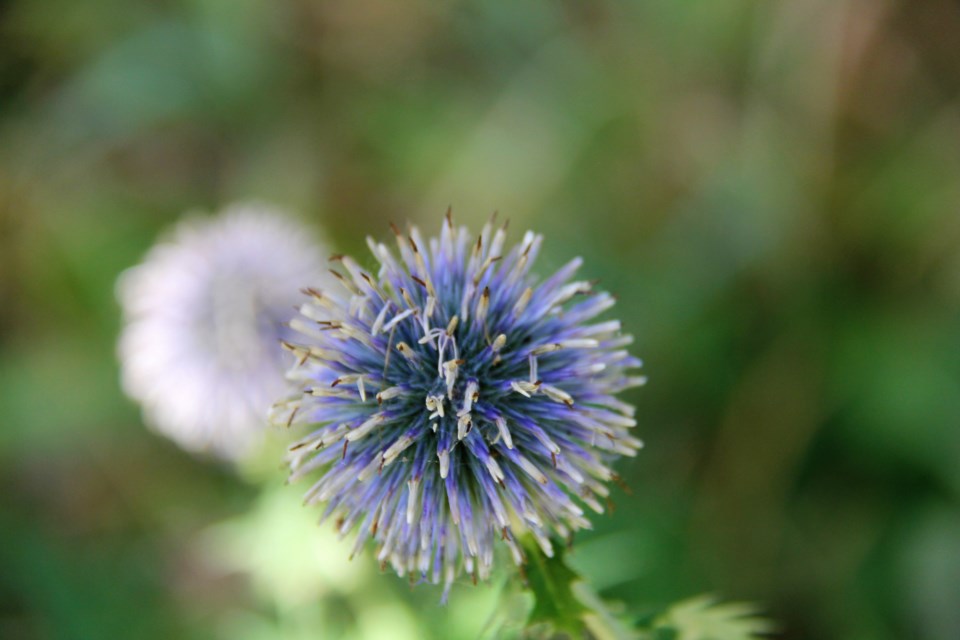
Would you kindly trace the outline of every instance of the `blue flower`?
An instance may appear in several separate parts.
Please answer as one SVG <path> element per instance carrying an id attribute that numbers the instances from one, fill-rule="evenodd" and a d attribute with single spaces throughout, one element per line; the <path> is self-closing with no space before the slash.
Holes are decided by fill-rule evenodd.
<path id="1" fill-rule="evenodd" d="M 582 262 L 577 258 L 541 282 L 530 271 L 543 237 L 528 231 L 519 245 L 505 251 L 506 229 L 487 224 L 478 238 L 471 238 L 466 228 L 455 228 L 448 213 L 439 236 L 425 240 L 415 227 L 406 236 L 395 228 L 399 259 L 384 245 L 368 238 L 368 245 L 381 266 L 375 275 L 347 256 L 335 256 L 345 273 L 334 272 L 342 286 L 336 291 L 304 290 L 309 297 L 291 326 L 303 335 L 298 344 L 284 344 L 298 359 L 289 376 L 302 385 L 302 393 L 274 406 L 273 422 L 310 428 L 310 433 L 290 447 L 291 480 L 320 473 L 305 502 L 325 504 L 324 518 L 333 517 L 342 536 L 356 531 L 355 554 L 372 538 L 382 567 L 389 563 L 398 574 L 445 584 L 444 597 L 461 570 L 485 580 L 493 567 L 495 543 L 502 541 L 518 565 L 524 560 L 517 536 L 529 531 L 548 555 L 552 554 L 551 536 L 565 537 L 589 524 L 581 504 L 602 513 L 615 457 L 635 455 L 642 443 L 630 434 L 634 410 L 615 395 L 646 380 L 629 372 L 642 364 L 624 349 L 632 340 L 615 320 L 594 322 L 594 318 L 614 305 L 614 298 L 573 277 Z"/>

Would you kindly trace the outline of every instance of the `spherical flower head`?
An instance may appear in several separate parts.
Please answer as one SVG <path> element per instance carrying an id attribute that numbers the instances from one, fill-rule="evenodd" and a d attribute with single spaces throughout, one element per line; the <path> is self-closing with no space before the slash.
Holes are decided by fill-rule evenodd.
<path id="1" fill-rule="evenodd" d="M 444 596 L 461 569 L 483 580 L 491 572 L 496 541 L 502 541 L 518 565 L 525 559 L 516 537 L 529 531 L 547 555 L 552 554 L 551 536 L 565 537 L 589 524 L 581 504 L 601 513 L 613 472 L 609 464 L 620 455 L 633 456 L 642 444 L 628 432 L 635 424 L 632 407 L 616 398 L 616 393 L 645 381 L 629 372 L 641 363 L 624 349 L 632 337 L 621 334 L 619 321 L 592 321 L 615 303 L 609 294 L 594 291 L 592 282 L 571 279 L 582 262 L 577 258 L 541 282 L 530 271 L 543 237 L 528 232 L 518 246 L 505 250 L 506 226 L 493 230 L 492 220 L 477 238 L 453 226 L 449 214 L 439 236 L 425 241 L 415 227 L 406 235 L 395 228 L 399 259 L 383 244 L 367 241 L 380 266 L 378 274 L 367 273 L 350 257 L 336 257 L 344 271 L 337 290 L 310 289 L 299 318 L 290 323 L 303 335 L 288 347 L 298 359 L 289 377 L 301 383 L 304 392 L 274 406 L 274 422 L 286 425 L 308 425 L 312 432 L 290 447 L 291 480 L 319 471 L 320 477 L 306 494 L 307 503 L 326 503 L 324 517 L 334 516 L 341 535 L 356 531 L 355 553 L 373 537 L 381 565 L 391 564 L 398 574 L 446 584 Z"/>
<path id="2" fill-rule="evenodd" d="M 145 422 L 189 451 L 209 453 L 232 460 L 247 454 L 264 434 L 269 404 L 288 389 L 284 374 L 292 361 L 279 342 L 292 332 L 282 325 L 294 315 L 293 307 L 299 299 L 298 283 L 314 281 L 323 273 L 320 249 L 310 240 L 312 233 L 287 216 L 262 204 L 233 205 L 216 217 L 192 216 L 181 221 L 165 239 L 152 248 L 141 264 L 123 272 L 117 284 L 117 292 L 125 322 L 118 346 L 124 391 L 142 404 Z"/>

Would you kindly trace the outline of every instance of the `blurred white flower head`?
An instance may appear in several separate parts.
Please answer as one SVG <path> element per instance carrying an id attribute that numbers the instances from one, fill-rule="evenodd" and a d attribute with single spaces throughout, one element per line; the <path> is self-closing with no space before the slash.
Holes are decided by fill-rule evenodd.
<path id="1" fill-rule="evenodd" d="M 191 216 L 177 224 L 168 237 L 153 247 L 142 262 L 119 277 L 116 290 L 125 318 L 118 346 L 124 391 L 143 406 L 145 422 L 189 451 L 206 452 L 233 460 L 243 456 L 261 440 L 270 403 L 284 393 L 287 384 L 284 375 L 292 357 L 279 346 L 287 331 L 285 324 L 294 314 L 293 305 L 300 300 L 299 287 L 324 283 L 322 264 L 325 254 L 313 240 L 313 232 L 275 209 L 258 203 L 233 205 L 214 217 Z"/>

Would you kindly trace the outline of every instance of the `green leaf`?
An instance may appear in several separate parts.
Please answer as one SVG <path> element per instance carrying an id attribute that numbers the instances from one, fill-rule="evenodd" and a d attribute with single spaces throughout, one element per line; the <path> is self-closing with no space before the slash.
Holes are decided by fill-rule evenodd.
<path id="1" fill-rule="evenodd" d="M 771 621 L 758 616 L 755 606 L 744 603 L 717 603 L 712 596 L 700 596 L 674 604 L 658 615 L 653 615 L 629 629 L 591 589 L 587 583 L 565 562 L 563 545 L 555 544 L 553 556 L 547 556 L 531 537 L 520 541 L 526 556 L 524 572 L 526 586 L 533 598 L 533 604 L 526 622 L 527 635 L 549 637 L 592 638 L 598 640 L 619 640 L 639 638 L 643 640 L 750 640 L 774 630 Z"/>
<path id="2" fill-rule="evenodd" d="M 596 640 L 635 640 L 640 636 L 635 628 L 622 619 L 623 612 L 622 607 L 613 608 L 610 603 L 601 600 L 585 581 L 572 585 L 575 594 L 588 610 L 582 617 L 588 632 L 588 636 Z"/>
<path id="3" fill-rule="evenodd" d="M 773 631 L 773 625 L 769 620 L 759 617 L 754 606 L 746 603 L 717 603 L 712 596 L 699 596 L 674 605 L 654 620 L 649 637 L 653 640 L 749 640 Z"/>
<path id="4" fill-rule="evenodd" d="M 538 545 L 531 537 L 521 542 L 526 556 L 524 571 L 526 586 L 533 601 L 526 623 L 525 637 L 551 637 L 590 638 L 594 640 L 634 640 L 639 635 L 630 629 L 615 613 L 613 608 L 597 596 L 583 578 L 567 565 L 564 556 L 565 550 L 562 544 L 555 543 L 552 557 L 546 556 Z"/>
<path id="5" fill-rule="evenodd" d="M 521 542 L 527 559 L 524 568 L 527 585 L 534 597 L 534 604 L 527 623 L 531 627 L 542 625 L 556 633 L 564 633 L 577 638 L 581 637 L 587 632 L 583 616 L 590 611 L 577 597 L 573 589 L 575 583 L 579 582 L 583 579 L 564 562 L 564 551 L 562 545 L 554 545 L 554 557 L 548 557 L 531 537 Z"/>

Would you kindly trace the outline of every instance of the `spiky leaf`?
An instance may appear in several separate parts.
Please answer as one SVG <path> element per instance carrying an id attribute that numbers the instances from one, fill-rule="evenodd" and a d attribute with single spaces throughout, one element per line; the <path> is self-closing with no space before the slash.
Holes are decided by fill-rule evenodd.
<path id="1" fill-rule="evenodd" d="M 568 566 L 564 559 L 564 551 L 561 545 L 554 545 L 553 557 L 548 557 L 532 538 L 527 538 L 523 544 L 526 560 L 524 567 L 527 585 L 534 597 L 534 604 L 527 622 L 529 627 L 543 626 L 555 633 L 564 633 L 576 638 L 582 637 L 586 629 L 583 616 L 590 611 L 575 594 L 574 585 L 583 579 Z"/>
<path id="2" fill-rule="evenodd" d="M 773 624 L 768 620 L 758 616 L 755 607 L 746 603 L 717 603 L 713 597 L 704 595 L 675 604 L 654 620 L 649 637 L 653 640 L 750 640 L 773 631 Z"/>

